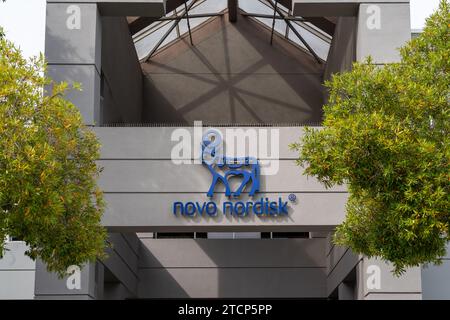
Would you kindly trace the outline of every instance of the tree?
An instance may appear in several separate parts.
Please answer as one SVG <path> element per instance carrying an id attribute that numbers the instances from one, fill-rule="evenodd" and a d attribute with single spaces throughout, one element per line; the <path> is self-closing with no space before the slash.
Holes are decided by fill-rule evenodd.
<path id="1" fill-rule="evenodd" d="M 437 12 L 427 19 L 425 30 L 419 37 L 408 42 L 401 50 L 401 62 L 379 68 L 369 60 L 364 63 L 355 63 L 351 71 L 334 75 L 326 85 L 330 92 L 329 102 L 324 108 L 323 129 L 307 128 L 303 142 L 295 143 L 290 147 L 300 152 L 298 164 L 304 166 L 307 175 L 316 176 L 326 187 L 347 184 L 349 193 L 345 220 L 336 230 L 334 240 L 336 244 L 348 246 L 355 252 L 371 257 L 376 256 L 393 263 L 395 275 L 402 273 L 406 268 L 424 263 L 440 263 L 450 237 L 449 183 L 450 179 L 449 103 L 450 99 L 450 17 L 448 0 L 443 0 Z"/>
<path id="2" fill-rule="evenodd" d="M 102 194 L 96 184 L 96 178 L 99 172 L 95 161 L 99 155 L 99 144 L 93 132 L 84 126 L 80 113 L 73 104 L 64 99 L 64 95 L 69 88 L 66 83 L 54 83 L 45 76 L 46 67 L 43 55 L 25 60 L 18 49 L 4 37 L 0 36 L 0 246 L 0 258 L 4 253 L 6 235 L 12 235 L 26 242 L 30 249 L 25 253 L 33 259 L 40 258 L 46 263 L 49 271 L 56 271 L 61 277 L 70 265 L 79 265 L 103 257 L 106 236 L 106 232 L 100 223 L 104 205 Z"/>

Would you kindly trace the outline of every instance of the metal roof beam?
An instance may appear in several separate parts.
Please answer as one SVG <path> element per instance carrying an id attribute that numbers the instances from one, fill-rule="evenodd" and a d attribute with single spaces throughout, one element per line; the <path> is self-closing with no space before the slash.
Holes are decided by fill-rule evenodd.
<path id="1" fill-rule="evenodd" d="M 334 34 L 335 29 L 336 25 L 325 17 L 307 17 L 303 19 L 312 24 L 319 29 L 331 36 L 335 35 Z"/>
<path id="2" fill-rule="evenodd" d="M 140 17 L 129 24 L 129 27 L 131 35 L 133 35 L 137 33 L 145 28 L 152 23 L 156 21 L 165 14 L 160 15 L 162 16 L 156 17 Z M 184 3 L 184 0 L 167 0 L 166 2 L 166 6 L 165 13 L 171 12 Z"/>
<path id="3" fill-rule="evenodd" d="M 322 64 L 322 60 L 320 58 L 311 47 L 300 34 L 295 28 L 289 20 L 290 19 L 284 19 L 285 22 L 290 29 L 299 39 L 313 56 L 319 64 Z M 279 9 L 275 3 L 271 0 L 267 0 L 267 1 L 274 9 L 276 13 L 280 16 L 284 18 L 285 18 L 285 16 L 281 9 Z"/>
<path id="4" fill-rule="evenodd" d="M 144 58 L 145 61 L 151 58 L 154 53 L 155 53 L 165 40 L 175 28 L 178 25 L 182 18 L 187 17 L 189 11 L 194 5 L 197 1 L 198 0 L 193 0 L 189 5 L 188 7 L 185 1 L 184 3 L 186 4 L 185 9 L 181 14 L 182 15 L 178 16 L 174 23 L 169 29 L 158 42 L 148 55 Z"/>
<path id="5" fill-rule="evenodd" d="M 329 35 L 332 36 L 334 35 L 335 25 L 336 24 L 324 17 L 319 16 L 317 17 L 311 17 L 305 18 L 305 21 L 309 22 L 315 26 Z M 278 0 L 278 3 L 282 5 L 289 10 L 292 10 L 293 6 L 293 0 Z M 294 16 L 298 16 L 303 17 L 300 10 L 296 9 L 298 10 L 294 10 Z"/>

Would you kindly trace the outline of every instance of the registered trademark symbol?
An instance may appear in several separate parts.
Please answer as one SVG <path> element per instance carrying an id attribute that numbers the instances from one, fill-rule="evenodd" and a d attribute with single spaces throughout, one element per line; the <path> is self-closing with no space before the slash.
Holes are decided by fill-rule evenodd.
<path id="1" fill-rule="evenodd" d="M 296 201 L 297 198 L 295 194 L 290 194 L 288 197 L 289 201 L 293 202 L 297 202 Z"/>

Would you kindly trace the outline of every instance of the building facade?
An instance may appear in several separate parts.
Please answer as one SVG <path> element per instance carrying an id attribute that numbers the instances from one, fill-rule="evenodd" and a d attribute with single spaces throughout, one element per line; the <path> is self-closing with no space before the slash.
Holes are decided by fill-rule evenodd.
<path id="1" fill-rule="evenodd" d="M 333 229 L 344 220 L 347 195 L 346 187 L 326 189 L 313 178 L 307 178 L 294 161 L 298 156 L 288 145 L 301 140 L 304 126 L 320 126 L 327 93 L 323 84 L 335 73 L 349 70 L 355 61 L 363 61 L 370 55 L 379 66 L 399 60 L 398 48 L 411 38 L 409 0 L 189 0 L 47 0 L 46 49 L 49 76 L 55 80 L 81 83 L 84 90 L 70 93 L 68 97 L 80 110 L 86 124 L 95 131 L 102 145 L 99 164 L 103 169 L 99 181 L 107 203 L 103 221 L 112 244 L 106 260 L 71 269 L 63 280 L 48 272 L 41 261 L 34 262 L 25 256 L 26 245 L 11 238 L 4 258 L 0 262 L 0 299 L 134 299 L 157 298 L 242 298 L 371 299 L 450 299 L 450 257 L 445 257 L 443 265 L 409 269 L 402 277 L 393 277 L 389 263 L 353 254 L 350 249 L 332 245 Z M 206 154 L 218 161 L 214 166 L 207 162 Z"/>

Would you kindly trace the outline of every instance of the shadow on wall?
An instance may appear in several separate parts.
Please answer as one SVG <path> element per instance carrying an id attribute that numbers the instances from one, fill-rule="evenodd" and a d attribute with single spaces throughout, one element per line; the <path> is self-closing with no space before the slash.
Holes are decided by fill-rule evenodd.
<path id="1" fill-rule="evenodd" d="M 298 298 L 324 298 L 326 293 L 326 284 L 325 259 L 322 250 L 325 244 L 311 239 L 279 239 L 275 240 L 245 239 L 238 240 L 228 239 L 169 239 L 165 240 L 143 239 L 140 250 L 139 273 L 140 281 L 138 291 L 139 298 L 235 298 L 279 298 L 283 297 Z"/>
<path id="2" fill-rule="evenodd" d="M 142 123 L 174 123 L 182 125 L 187 125 L 188 121 L 183 117 L 182 113 L 177 112 L 176 108 L 172 105 L 170 101 L 165 97 L 163 93 L 158 90 L 155 83 L 151 78 L 144 76 L 143 79 L 143 88 L 144 102 L 142 114 Z"/>
<path id="3" fill-rule="evenodd" d="M 82 90 L 69 90 L 66 97 L 77 106 L 88 124 L 121 123 L 137 123 L 141 122 L 142 106 L 142 73 L 134 45 L 130 36 L 126 17 L 101 17 L 101 62 L 98 66 L 94 64 L 100 49 L 100 44 L 96 42 L 99 35 L 93 35 L 88 32 L 95 27 L 85 28 L 68 33 L 59 27 L 65 23 L 60 16 L 55 21 L 47 25 L 46 36 L 46 53 L 49 61 L 48 76 L 57 82 L 66 81 L 70 84 L 76 82 L 81 84 Z M 100 95 L 103 99 L 102 103 Z"/>
<path id="4" fill-rule="evenodd" d="M 66 92 L 66 98 L 78 107 L 85 120 L 89 123 L 94 122 L 94 111 L 95 97 L 94 88 L 99 81 L 99 77 L 96 73 L 95 65 L 90 65 L 84 62 L 95 59 L 92 50 L 87 53 L 81 49 L 73 45 L 63 36 L 57 33 L 51 28 L 47 27 L 46 34 L 46 52 L 49 63 L 47 71 L 47 76 L 57 83 L 64 81 L 71 85 L 74 83 L 80 83 L 82 91 L 70 89 Z M 46 88 L 46 95 L 51 95 L 53 86 L 49 84 Z M 79 65 L 67 63 L 74 60 Z"/>
<path id="5" fill-rule="evenodd" d="M 217 272 L 217 297 L 289 298 L 323 298 L 325 294 L 325 270 L 314 256 L 322 254 L 322 251 L 314 252 L 318 247 L 308 239 L 300 240 L 286 239 L 258 240 L 245 239 L 241 241 L 247 241 L 230 248 L 230 242 L 223 241 L 223 248 L 217 248 L 217 244 L 209 240 L 197 241 L 198 245 L 218 267 Z M 253 249 L 251 242 L 255 244 Z M 255 245 L 259 242 L 260 247 Z M 315 248 L 309 251 L 310 248 Z"/>
<path id="6" fill-rule="evenodd" d="M 242 16 L 235 25 L 228 22 L 228 17 L 215 18 L 199 28 L 193 33 L 195 46 L 191 47 L 186 39 L 179 40 L 162 50 L 148 62 L 141 64 L 144 74 L 144 92 L 143 123 L 174 123 L 189 124 L 196 120 L 217 124 L 244 123 L 281 123 L 314 124 L 320 123 L 322 118 L 323 92 L 322 80 L 323 66 L 317 64 L 313 58 L 285 40 L 276 38 L 272 47 L 269 42 L 270 31 Z"/>
<path id="7" fill-rule="evenodd" d="M 143 87 L 142 74 L 136 51 L 132 40 L 129 34 L 129 30 L 127 21 L 125 17 L 102 17 L 102 73 L 104 105 L 102 116 L 102 123 L 137 123 L 141 120 Z"/>
<path id="8" fill-rule="evenodd" d="M 141 239 L 142 243 L 139 247 L 139 256 L 138 275 L 139 279 L 137 292 L 140 299 L 163 298 L 190 298 L 189 294 L 186 292 L 176 279 L 169 271 L 151 251 L 145 244 L 148 241 L 153 241 L 150 239 Z"/>

